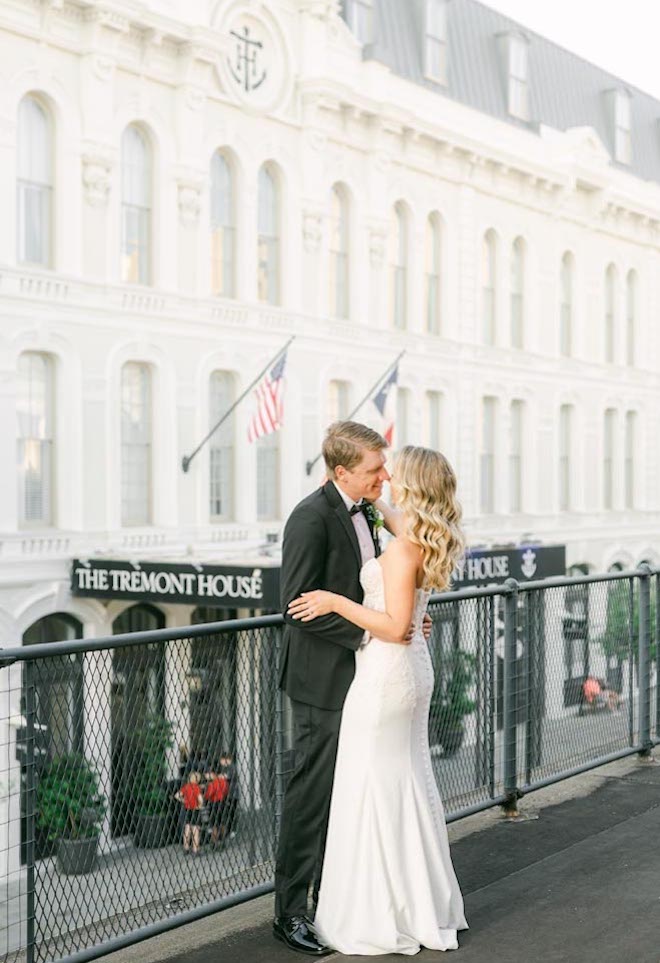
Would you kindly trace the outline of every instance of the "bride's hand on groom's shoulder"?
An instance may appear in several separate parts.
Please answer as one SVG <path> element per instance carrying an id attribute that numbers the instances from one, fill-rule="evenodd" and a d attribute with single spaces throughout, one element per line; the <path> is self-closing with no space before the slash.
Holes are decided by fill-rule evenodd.
<path id="1" fill-rule="evenodd" d="M 321 590 L 316 590 L 303 593 L 289 604 L 287 612 L 292 618 L 305 622 L 311 621 L 320 616 L 328 614 L 334 611 L 334 602 L 336 598 L 334 593 Z"/>

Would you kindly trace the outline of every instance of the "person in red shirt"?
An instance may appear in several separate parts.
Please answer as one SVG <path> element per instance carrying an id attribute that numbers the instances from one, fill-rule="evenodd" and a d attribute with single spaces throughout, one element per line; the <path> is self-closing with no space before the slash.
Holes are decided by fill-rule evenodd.
<path id="1" fill-rule="evenodd" d="M 224 841 L 221 831 L 223 812 L 229 789 L 229 783 L 226 776 L 212 771 L 206 775 L 208 780 L 204 795 L 205 801 L 209 804 L 211 829 L 211 843 L 217 848 Z"/>
<path id="2" fill-rule="evenodd" d="M 202 790 L 200 784 L 200 774 L 194 771 L 189 774 L 188 782 L 184 783 L 175 796 L 183 805 L 185 817 L 183 841 L 184 853 L 192 852 L 193 856 L 199 854 L 200 842 L 201 810 L 204 802 Z"/>

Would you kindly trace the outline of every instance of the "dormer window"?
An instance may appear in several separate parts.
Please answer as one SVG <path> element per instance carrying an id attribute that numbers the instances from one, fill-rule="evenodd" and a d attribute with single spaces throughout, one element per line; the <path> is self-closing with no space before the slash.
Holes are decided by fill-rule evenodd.
<path id="1" fill-rule="evenodd" d="M 424 73 L 427 78 L 443 85 L 447 83 L 447 0 L 424 0 Z"/>
<path id="2" fill-rule="evenodd" d="M 528 67 L 528 43 L 522 36 L 510 36 L 509 41 L 509 66 L 508 89 L 508 110 L 511 115 L 522 120 L 529 120 Z"/>
<path id="3" fill-rule="evenodd" d="M 632 159 L 631 138 L 631 98 L 625 91 L 615 91 L 614 96 L 614 139 L 615 161 L 624 164 L 630 164 Z"/>
<path id="4" fill-rule="evenodd" d="M 507 109 L 510 116 L 523 120 L 529 120 L 528 48 L 528 41 L 524 35 L 517 33 L 508 33 L 499 36 L 503 70 L 506 84 L 507 102 Z"/>
<path id="5" fill-rule="evenodd" d="M 350 0 L 349 9 L 349 24 L 356 38 L 363 45 L 373 43 L 373 0 Z"/>

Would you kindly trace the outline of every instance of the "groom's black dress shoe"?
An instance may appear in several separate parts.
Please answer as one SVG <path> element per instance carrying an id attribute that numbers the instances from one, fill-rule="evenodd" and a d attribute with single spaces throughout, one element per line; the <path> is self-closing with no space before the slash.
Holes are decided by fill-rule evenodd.
<path id="1" fill-rule="evenodd" d="M 325 956 L 333 952 L 331 948 L 322 943 L 317 936 L 312 923 L 304 916 L 274 918 L 273 924 L 273 936 L 294 951 L 316 957 Z"/>

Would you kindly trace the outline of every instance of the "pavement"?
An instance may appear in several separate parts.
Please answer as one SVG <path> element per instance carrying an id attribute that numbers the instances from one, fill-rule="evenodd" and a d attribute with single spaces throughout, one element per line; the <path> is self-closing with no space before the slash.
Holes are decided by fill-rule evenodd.
<path id="1" fill-rule="evenodd" d="M 539 791 L 521 800 L 521 820 L 507 821 L 497 809 L 450 824 L 449 831 L 454 863 L 463 892 L 470 930 L 459 935 L 458 963 L 653 963 L 660 963 L 660 763 L 631 757 Z M 273 896 L 266 896 L 106 957 L 109 963 L 291 963 L 305 958 L 291 953 L 270 936 Z M 421 963 L 439 962 L 439 953 L 423 950 L 415 957 Z M 365 959 L 333 954 L 327 962 Z M 400 958 L 387 955 L 382 963 Z"/>

